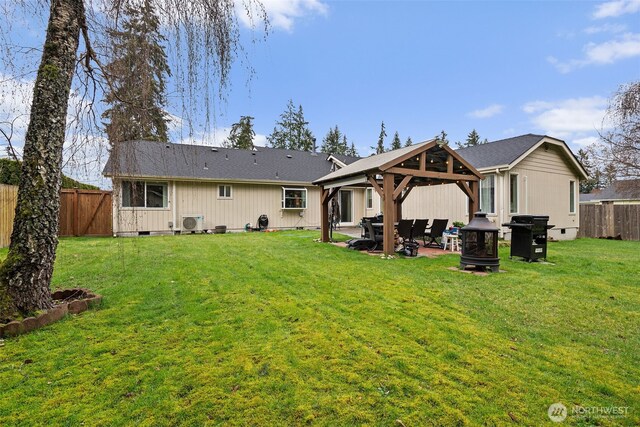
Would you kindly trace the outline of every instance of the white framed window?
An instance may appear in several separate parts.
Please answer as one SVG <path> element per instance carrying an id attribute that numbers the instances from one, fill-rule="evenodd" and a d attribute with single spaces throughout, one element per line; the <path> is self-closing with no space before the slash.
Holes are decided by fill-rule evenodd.
<path id="1" fill-rule="evenodd" d="M 518 197 L 519 199 L 519 182 L 517 174 L 509 174 L 510 183 L 509 190 L 509 209 L 511 214 L 519 212 Z"/>
<path id="2" fill-rule="evenodd" d="M 366 209 L 373 209 L 373 188 L 366 188 L 365 191 L 365 203 Z"/>
<path id="3" fill-rule="evenodd" d="M 230 185 L 219 185 L 218 188 L 218 199 L 232 199 L 232 186 Z"/>
<path id="4" fill-rule="evenodd" d="M 282 187 L 282 209 L 307 209 L 307 188 L 296 188 Z"/>
<path id="5" fill-rule="evenodd" d="M 480 211 L 491 214 L 495 213 L 495 175 L 487 175 L 480 183 L 479 193 L 480 197 Z"/>
<path id="6" fill-rule="evenodd" d="M 126 181 L 122 181 L 122 207 L 135 208 L 167 208 L 168 204 L 168 184 L 164 182 Z"/>
<path id="7" fill-rule="evenodd" d="M 569 180 L 569 213 L 573 214 L 576 213 L 576 181 L 571 180 L 570 182 Z"/>

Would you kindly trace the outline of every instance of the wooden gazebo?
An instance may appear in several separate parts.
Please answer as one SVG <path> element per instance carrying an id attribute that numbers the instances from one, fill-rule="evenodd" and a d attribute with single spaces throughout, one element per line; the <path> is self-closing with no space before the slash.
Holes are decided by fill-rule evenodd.
<path id="1" fill-rule="evenodd" d="M 470 220 L 479 207 L 479 181 L 485 177 L 449 147 L 434 139 L 429 141 L 361 159 L 312 182 L 321 187 L 321 230 L 323 243 L 329 241 L 329 202 L 343 186 L 360 187 L 372 186 L 381 198 L 383 207 L 384 253 L 390 256 L 394 251 L 394 223 L 402 218 L 402 204 L 413 188 L 419 186 L 446 184 L 455 183 L 468 197 Z"/>

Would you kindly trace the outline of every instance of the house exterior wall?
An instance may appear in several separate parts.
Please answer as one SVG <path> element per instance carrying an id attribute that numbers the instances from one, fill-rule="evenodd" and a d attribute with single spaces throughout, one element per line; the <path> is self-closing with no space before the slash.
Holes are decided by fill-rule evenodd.
<path id="1" fill-rule="evenodd" d="M 436 218 L 443 219 L 449 219 L 449 226 L 452 226 L 454 221 L 460 221 L 468 224 L 467 203 L 467 196 L 454 184 L 443 184 L 445 185 L 427 186 L 414 188 L 404 202 L 402 208 L 403 218 L 414 219 L 422 218 L 429 219 L 430 223 Z"/>
<path id="2" fill-rule="evenodd" d="M 504 174 L 502 187 L 504 196 L 501 200 L 504 208 L 503 222 L 510 222 L 509 203 L 508 197 L 509 193 L 509 174 L 518 174 L 519 180 L 519 214 L 540 214 L 549 216 L 549 224 L 555 225 L 553 229 L 549 230 L 550 237 L 560 240 L 576 239 L 579 226 L 579 211 L 578 207 L 579 189 L 579 177 L 562 155 L 558 146 L 550 145 L 545 149 L 542 145 L 520 162 L 506 174 Z M 575 181 L 575 213 L 570 213 L 570 181 Z"/>
<path id="3" fill-rule="evenodd" d="M 170 233 L 181 229 L 183 216 L 204 215 L 204 229 L 212 229 L 219 225 L 226 225 L 228 230 L 243 230 L 248 222 L 255 227 L 259 215 L 266 214 L 269 219 L 269 228 L 293 228 L 297 227 L 316 228 L 320 223 L 320 188 L 313 186 L 262 184 L 253 184 L 222 182 L 173 181 L 149 180 L 151 182 L 168 182 L 168 206 L 164 208 L 122 208 L 120 181 L 114 181 L 114 216 L 114 234 L 129 234 L 141 232 L 160 233 Z M 307 209 L 281 209 L 282 186 L 307 189 Z M 232 189 L 231 199 L 222 199 L 218 197 L 218 185 L 231 185 Z M 175 225 L 172 229 L 170 222 Z"/>
<path id="4" fill-rule="evenodd" d="M 499 227 L 501 237 L 510 239 L 510 230 L 500 225 L 511 221 L 511 215 L 526 214 L 549 215 L 549 224 L 555 225 L 548 234 L 556 240 L 576 239 L 579 225 L 578 191 L 579 185 L 579 177 L 566 160 L 561 148 L 555 145 L 549 144 L 546 149 L 542 146 L 535 150 L 510 170 L 480 170 L 486 176 L 495 175 L 495 211 L 486 216 Z M 468 203 L 466 195 L 454 184 L 439 185 L 414 188 L 403 204 L 403 218 L 413 219 L 426 218 L 432 221 L 436 218 L 448 218 L 450 227 L 455 220 L 468 224 Z M 518 212 L 510 213 L 510 175 L 517 175 L 518 185 Z M 574 180 L 576 188 L 575 203 L 575 213 L 569 213 L 569 182 Z M 366 216 L 371 216 L 381 211 L 380 197 L 374 192 L 374 209 L 364 211 Z"/>

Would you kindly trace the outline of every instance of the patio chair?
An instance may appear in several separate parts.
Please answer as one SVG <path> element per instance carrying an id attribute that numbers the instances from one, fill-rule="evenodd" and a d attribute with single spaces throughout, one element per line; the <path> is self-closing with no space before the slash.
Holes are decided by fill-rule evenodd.
<path id="1" fill-rule="evenodd" d="M 372 225 L 371 220 L 365 220 L 365 226 L 369 234 L 369 238 L 372 242 L 370 250 L 371 251 L 378 249 L 382 245 L 383 241 L 383 237 L 382 233 L 376 233 L 376 229 Z"/>
<path id="2" fill-rule="evenodd" d="M 427 219 L 416 219 L 413 226 L 412 231 L 412 239 L 414 242 L 418 239 L 424 239 L 425 234 L 426 230 L 429 220 Z"/>
<path id="3" fill-rule="evenodd" d="M 403 243 L 412 241 L 412 232 L 414 220 L 410 219 L 403 219 L 399 221 L 397 228 L 398 236 L 403 239 Z"/>
<path id="4" fill-rule="evenodd" d="M 432 225 L 426 232 L 423 238 L 424 247 L 430 246 L 435 243 L 440 248 L 440 244 L 436 241 L 437 238 L 441 238 L 443 233 L 446 229 L 448 224 L 448 219 L 434 219 Z M 429 243 L 426 242 L 426 238 L 431 238 Z"/>
<path id="5" fill-rule="evenodd" d="M 361 220 L 360 224 L 361 228 L 361 238 L 369 238 L 369 233 L 365 225 L 366 221 L 375 222 L 376 217 L 363 217 Z"/>

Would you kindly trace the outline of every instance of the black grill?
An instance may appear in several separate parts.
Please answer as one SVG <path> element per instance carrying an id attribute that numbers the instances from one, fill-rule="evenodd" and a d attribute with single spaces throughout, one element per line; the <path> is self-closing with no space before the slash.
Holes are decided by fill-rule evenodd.
<path id="1" fill-rule="evenodd" d="M 510 223 L 504 223 L 503 226 L 509 227 L 512 232 L 510 257 L 516 256 L 523 258 L 530 262 L 534 260 L 547 258 L 547 230 L 555 226 L 548 224 L 549 217 L 542 215 L 517 215 L 512 217 Z"/>

